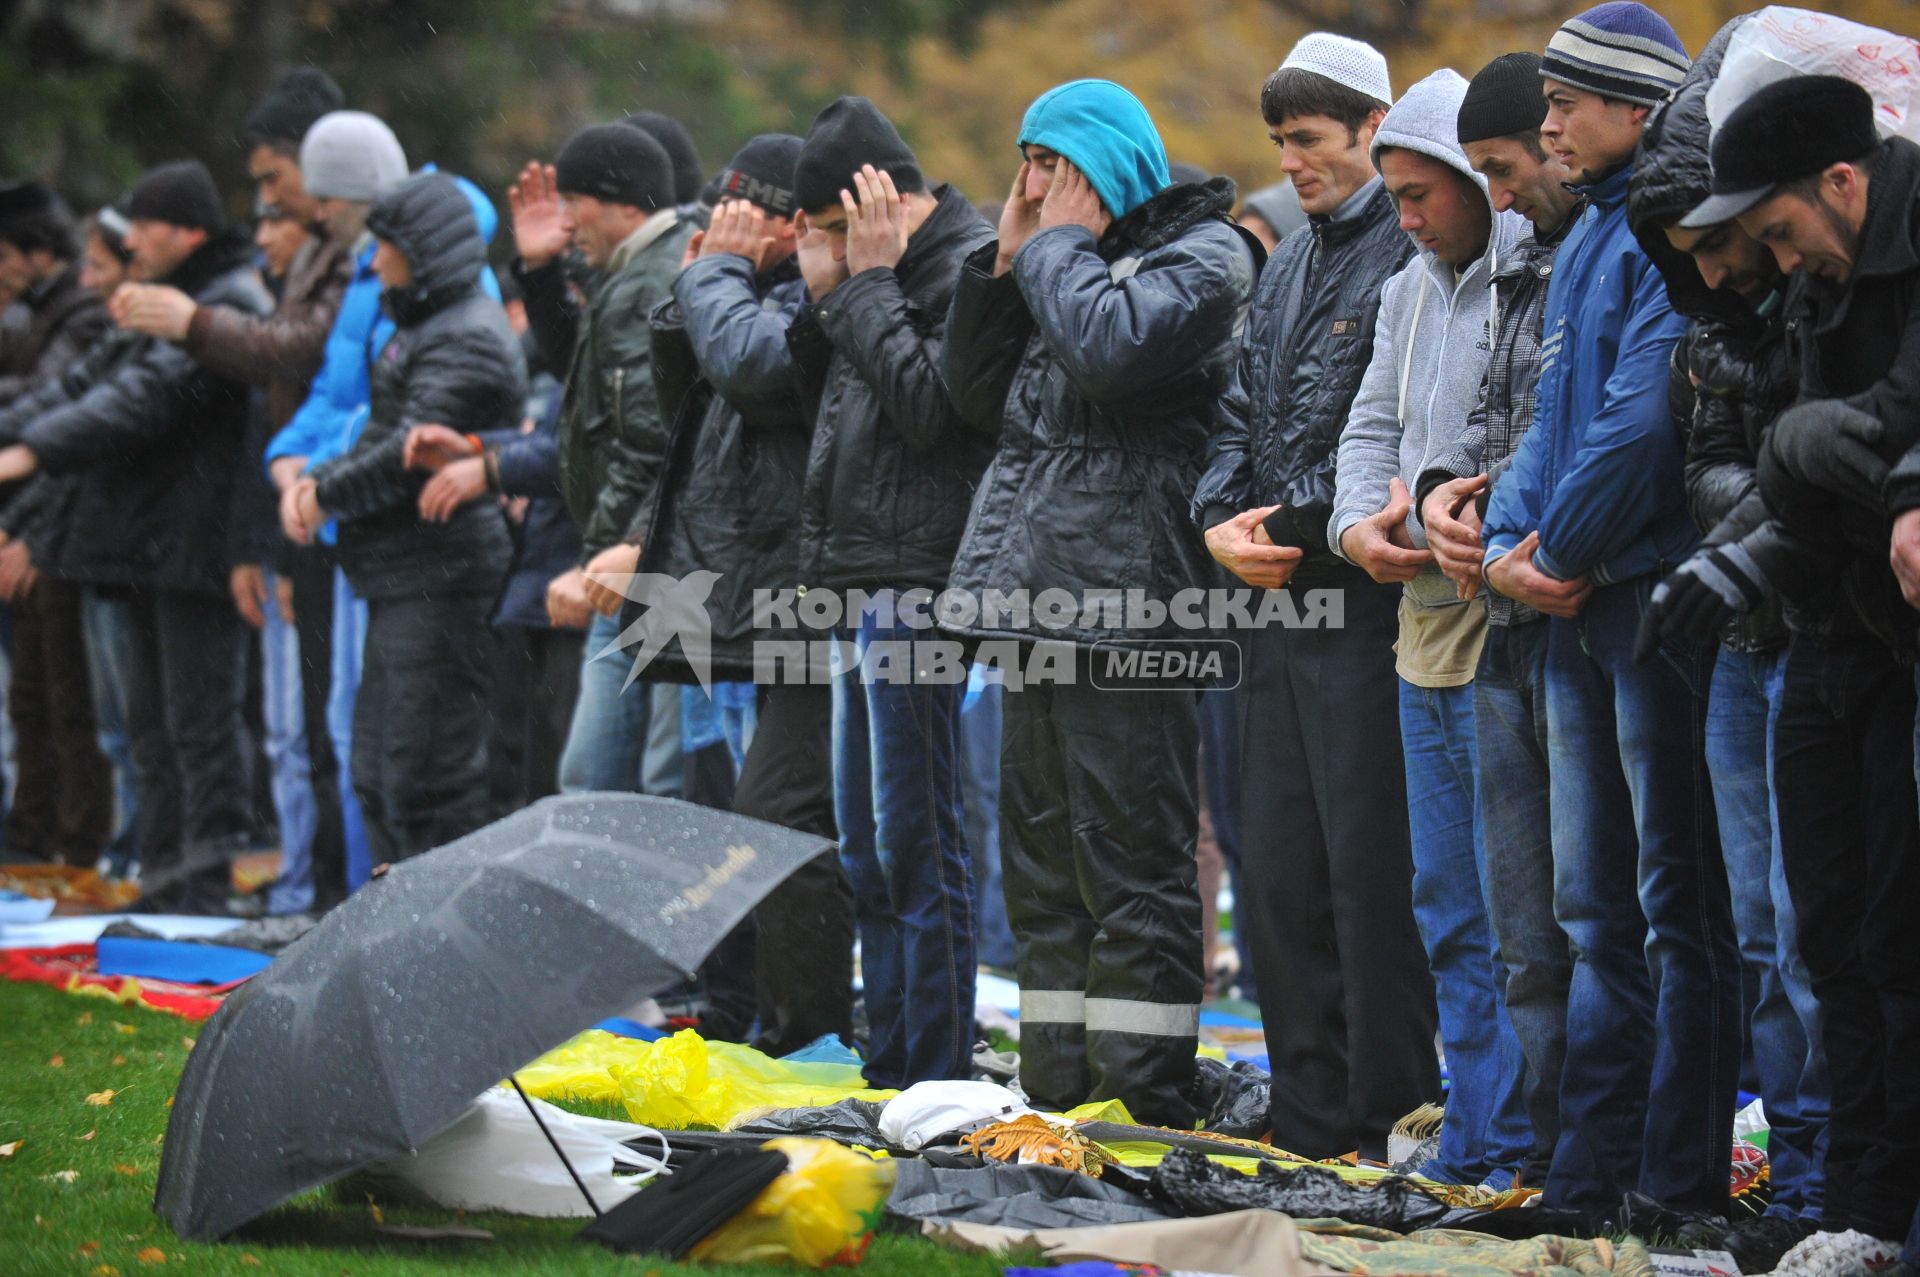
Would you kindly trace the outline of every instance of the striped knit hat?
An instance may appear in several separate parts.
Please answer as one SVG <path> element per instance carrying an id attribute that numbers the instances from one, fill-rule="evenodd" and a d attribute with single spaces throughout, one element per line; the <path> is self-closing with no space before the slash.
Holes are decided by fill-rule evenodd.
<path id="1" fill-rule="evenodd" d="M 1610 98 L 1651 107 L 1664 102 L 1679 85 L 1691 63 L 1679 38 L 1665 18 L 1633 0 L 1610 0 L 1566 21 L 1550 40 L 1539 70 L 1542 76 Z"/>

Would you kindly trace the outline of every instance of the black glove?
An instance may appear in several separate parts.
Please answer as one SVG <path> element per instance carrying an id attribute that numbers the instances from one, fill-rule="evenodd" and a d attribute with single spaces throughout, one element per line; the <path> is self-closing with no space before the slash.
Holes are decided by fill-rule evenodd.
<path id="1" fill-rule="evenodd" d="M 1890 467 L 1881 453 L 1886 433 L 1884 424 L 1876 417 L 1837 400 L 1817 400 L 1797 405 L 1782 413 L 1769 432 L 1762 448 L 1760 465 L 1763 491 L 1767 488 L 1767 470 L 1774 465 L 1788 477 L 1833 494 L 1867 511 L 1883 509 L 1882 487 Z"/>
<path id="2" fill-rule="evenodd" d="M 1655 588 L 1635 639 L 1634 662 L 1643 665 L 1655 654 L 1664 635 L 1704 641 L 1716 637 L 1731 620 L 1758 607 L 1765 598 L 1767 583 L 1752 555 L 1738 542 L 1700 549 Z"/>

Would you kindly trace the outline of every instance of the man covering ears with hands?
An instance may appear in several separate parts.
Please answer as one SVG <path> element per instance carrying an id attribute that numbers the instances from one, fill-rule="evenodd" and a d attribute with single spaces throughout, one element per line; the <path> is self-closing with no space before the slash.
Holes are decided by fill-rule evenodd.
<path id="1" fill-rule="evenodd" d="M 931 187 L 893 125 L 865 98 L 845 97 L 821 110 L 805 139 L 794 173 L 795 201 L 804 219 L 798 257 L 810 300 L 788 328 L 787 342 L 816 411 L 801 504 L 799 586 L 870 595 L 874 606 L 846 610 L 834 636 L 853 645 L 865 665 L 875 644 L 931 639 L 931 632 L 907 623 L 908 591 L 944 589 L 976 482 L 991 453 L 991 441 L 965 426 L 939 376 L 949 304 L 964 257 L 991 239 L 991 229 L 951 186 Z M 970 856 L 964 834 L 959 728 L 964 682 L 921 682 L 904 659 L 866 679 L 859 668 L 837 673 L 833 687 L 834 774 L 842 860 L 852 883 L 872 1036 L 865 1074 L 877 1086 L 968 1076 L 973 1040 L 975 954 Z"/>
<path id="2" fill-rule="evenodd" d="M 974 591 L 1067 589 L 1079 597 L 1133 589 L 1161 602 L 1216 574 L 1183 508 L 1203 465 L 1207 434 L 1263 252 L 1227 219 L 1235 194 L 1230 180 L 1172 185 L 1160 136 L 1143 105 L 1119 84 L 1085 79 L 1054 88 L 1031 105 L 1018 134 L 1023 160 L 1001 220 L 999 240 L 969 257 L 949 315 L 946 380 L 967 420 L 998 442 L 954 564 L 953 584 Z M 1023 1029 L 1021 1083 L 1043 1108 L 1118 1097 L 1140 1121 L 1188 1127 L 1202 975 L 1195 857 L 1198 703 L 1193 685 L 1096 686 L 1090 675 L 1106 667 L 1094 644 L 1177 649 L 1200 637 L 1170 623 L 1142 630 L 1084 614 L 1072 629 L 1009 628 L 983 611 L 972 624 L 953 626 L 970 637 L 1070 642 L 1078 651 L 1074 681 L 1007 688 L 1002 752 L 1005 896 L 1016 937 Z"/>

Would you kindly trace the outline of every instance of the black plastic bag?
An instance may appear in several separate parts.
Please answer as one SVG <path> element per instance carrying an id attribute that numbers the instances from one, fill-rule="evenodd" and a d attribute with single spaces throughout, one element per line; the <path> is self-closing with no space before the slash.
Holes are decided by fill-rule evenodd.
<path id="1" fill-rule="evenodd" d="M 1202 1130 L 1237 1138 L 1257 1139 L 1269 1129 L 1271 1080 L 1269 1073 L 1250 1061 L 1237 1061 L 1230 1065 L 1202 1056 L 1197 1060 L 1194 1084 L 1189 1093 L 1197 1109 L 1205 1114 Z"/>
<path id="2" fill-rule="evenodd" d="M 792 1108 L 770 1112 L 750 1122 L 734 1127 L 731 1133 L 753 1135 L 763 1139 L 781 1136 L 795 1136 L 825 1138 L 844 1144 L 855 1144 L 877 1149 L 889 1147 L 888 1141 L 880 1135 L 879 1121 L 884 1102 L 846 1099 L 828 1106 Z"/>
<path id="3" fill-rule="evenodd" d="M 886 1207 L 890 1220 L 912 1226 L 927 1218 L 1037 1229 L 1113 1224 L 1167 1219 L 1171 1214 L 1117 1183 L 1056 1167 L 991 1163 L 977 1169 L 952 1169 L 912 1159 L 896 1163 L 896 1181 Z"/>
<path id="4" fill-rule="evenodd" d="M 788 1168 L 788 1158 L 777 1150 L 711 1150 L 653 1182 L 595 1219 L 577 1235 L 578 1240 L 596 1242 L 618 1253 L 648 1253 L 679 1260 L 703 1239 L 745 1209 Z"/>
<path id="5" fill-rule="evenodd" d="M 1272 1209 L 1296 1218 L 1330 1218 L 1405 1233 L 1435 1225 L 1450 1208 L 1403 1177 L 1390 1177 L 1373 1184 L 1361 1185 L 1348 1182 L 1330 1170 L 1309 1164 L 1289 1169 L 1264 1161 L 1253 1176 L 1219 1165 L 1191 1149 L 1174 1148 L 1152 1175 L 1152 1198 L 1186 1216 L 1205 1216 L 1245 1209 Z"/>

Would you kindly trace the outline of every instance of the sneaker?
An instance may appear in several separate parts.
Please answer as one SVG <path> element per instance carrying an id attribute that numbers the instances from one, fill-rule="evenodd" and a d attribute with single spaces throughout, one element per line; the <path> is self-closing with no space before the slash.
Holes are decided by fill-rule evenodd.
<path id="1" fill-rule="evenodd" d="M 1842 1232 L 1815 1232 L 1786 1252 L 1774 1270 L 1778 1277 L 1866 1277 L 1870 1275 L 1891 1277 L 1900 1263 L 1901 1243 L 1879 1239 L 1855 1230 Z"/>
<path id="2" fill-rule="evenodd" d="M 1734 1256 L 1743 1274 L 1763 1274 L 1773 1272 L 1787 1253 L 1815 1232 L 1817 1224 L 1799 1218 L 1778 1216 L 1765 1216 L 1736 1224 L 1725 1236 L 1722 1248 Z"/>

